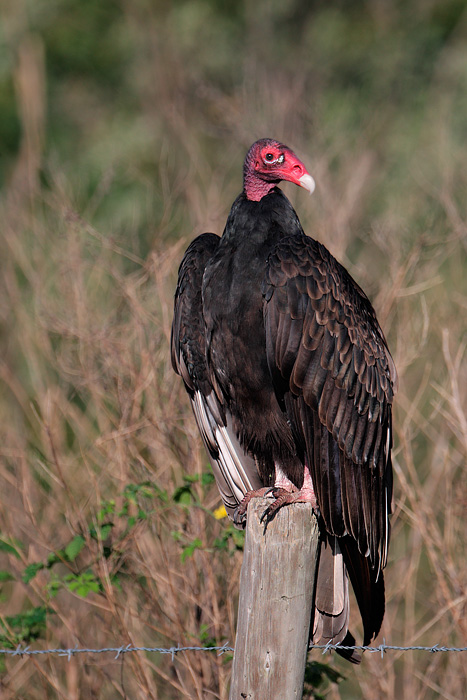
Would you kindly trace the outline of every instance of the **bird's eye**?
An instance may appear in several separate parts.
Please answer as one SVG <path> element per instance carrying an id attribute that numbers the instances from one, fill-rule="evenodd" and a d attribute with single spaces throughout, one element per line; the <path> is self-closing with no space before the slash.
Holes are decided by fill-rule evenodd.
<path id="1" fill-rule="evenodd" d="M 268 164 L 282 164 L 284 160 L 284 156 L 282 153 L 278 155 L 272 152 L 267 152 L 263 157 L 263 161 Z"/>

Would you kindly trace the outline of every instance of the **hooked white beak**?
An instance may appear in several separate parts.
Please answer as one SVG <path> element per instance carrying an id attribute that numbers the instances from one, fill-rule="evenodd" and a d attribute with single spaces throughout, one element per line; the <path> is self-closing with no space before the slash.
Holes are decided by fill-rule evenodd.
<path id="1" fill-rule="evenodd" d="M 300 186 L 304 188 L 311 194 L 314 192 L 316 186 L 315 183 L 314 179 L 308 174 L 306 174 L 299 178 L 299 180 Z"/>

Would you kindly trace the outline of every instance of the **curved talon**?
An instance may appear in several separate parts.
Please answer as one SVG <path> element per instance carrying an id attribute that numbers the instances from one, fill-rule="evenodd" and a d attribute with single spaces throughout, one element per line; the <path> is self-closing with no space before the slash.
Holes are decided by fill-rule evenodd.
<path id="1" fill-rule="evenodd" d="M 274 502 L 266 509 L 260 519 L 261 524 L 266 518 L 266 525 L 271 522 L 278 510 L 284 505 L 295 501 L 294 494 L 286 489 L 278 487 L 273 487 L 268 491 L 272 493 L 275 498 Z"/>
<path id="2" fill-rule="evenodd" d="M 317 508 L 316 499 L 314 495 L 313 490 L 306 486 L 301 489 L 299 489 L 291 483 L 287 489 L 279 485 L 275 486 L 265 487 L 247 492 L 235 511 L 233 517 L 234 524 L 238 526 L 244 526 L 247 518 L 247 508 L 251 499 L 257 497 L 264 497 L 272 494 L 275 500 L 271 504 L 264 512 L 260 519 L 261 523 L 265 522 L 265 529 L 270 521 L 271 522 L 278 510 L 285 505 L 296 502 L 312 501 L 313 509 Z"/>
<path id="3" fill-rule="evenodd" d="M 244 525 L 246 521 L 247 515 L 247 508 L 249 503 L 252 498 L 257 497 L 263 497 L 267 495 L 274 490 L 275 487 L 264 487 L 256 490 L 248 491 L 245 495 L 243 499 L 234 512 L 233 519 L 235 525 Z"/>
<path id="4" fill-rule="evenodd" d="M 264 512 L 260 520 L 261 524 L 265 519 L 265 528 L 270 521 L 272 521 L 279 509 L 285 505 L 297 502 L 311 502 L 313 510 L 317 511 L 317 503 L 313 492 L 308 489 L 299 489 L 295 488 L 291 491 L 287 489 L 279 487 L 274 487 L 268 490 L 273 493 L 275 500 Z"/>
<path id="5" fill-rule="evenodd" d="M 233 521 L 236 526 L 241 526 L 245 524 L 246 520 L 246 507 L 245 510 L 241 509 L 241 503 L 235 510 L 233 514 Z"/>

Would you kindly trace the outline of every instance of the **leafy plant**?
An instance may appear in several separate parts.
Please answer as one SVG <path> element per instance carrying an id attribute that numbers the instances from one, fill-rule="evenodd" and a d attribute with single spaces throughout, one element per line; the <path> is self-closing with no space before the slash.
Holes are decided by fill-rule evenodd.
<path id="1" fill-rule="evenodd" d="M 311 698 L 315 700 L 324 700 L 324 696 L 322 693 L 330 683 L 337 684 L 346 679 L 344 675 L 327 664 L 322 663 L 315 661 L 308 661 L 305 669 L 304 692 L 304 697 Z"/>
<path id="2" fill-rule="evenodd" d="M 43 636 L 45 632 L 46 628 L 47 615 L 53 611 L 44 606 L 38 606 L 14 615 L 10 615 L 0 618 L 0 645 L 5 648 L 11 649 L 16 647 L 20 644 L 25 644 L 35 640 Z"/>

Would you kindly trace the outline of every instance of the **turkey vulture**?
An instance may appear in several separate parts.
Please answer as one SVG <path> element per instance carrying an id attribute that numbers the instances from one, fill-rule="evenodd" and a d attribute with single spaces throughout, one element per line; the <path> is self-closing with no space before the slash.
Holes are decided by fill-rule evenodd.
<path id="1" fill-rule="evenodd" d="M 232 206 L 222 237 L 209 232 L 198 236 L 189 246 L 181 262 L 175 298 L 171 346 L 173 368 L 183 379 L 202 438 L 209 454 L 218 487 L 227 512 L 237 525 L 242 525 L 250 497 L 271 491 L 275 499 L 265 514 L 269 518 L 284 504 L 299 500 L 311 500 L 321 526 L 321 543 L 312 634 L 312 643 L 356 644 L 348 629 L 349 614 L 348 581 L 350 577 L 362 618 L 365 646 L 379 633 L 384 613 L 384 586 L 382 570 L 387 560 L 392 489 L 391 445 L 391 409 L 397 382 L 395 366 L 373 308 L 365 293 L 322 244 L 305 235 L 294 208 L 276 184 L 285 179 L 313 192 L 315 183 L 303 164 L 289 148 L 273 139 L 262 139 L 251 145 L 244 163 L 244 189 Z M 339 653 L 357 664 L 361 658 L 352 649 Z"/>

